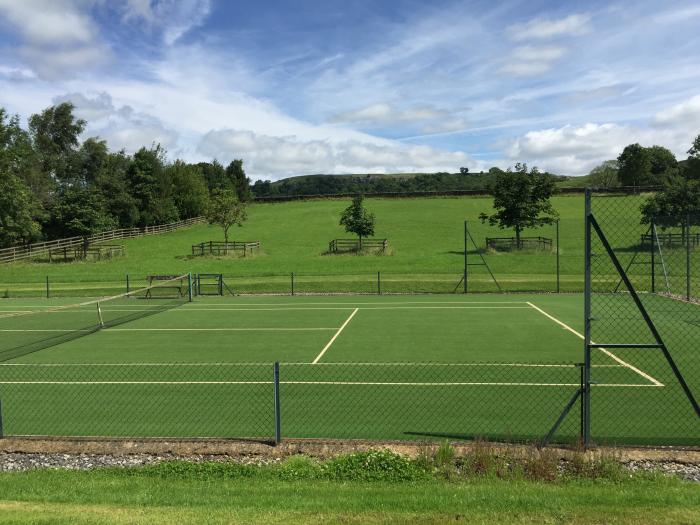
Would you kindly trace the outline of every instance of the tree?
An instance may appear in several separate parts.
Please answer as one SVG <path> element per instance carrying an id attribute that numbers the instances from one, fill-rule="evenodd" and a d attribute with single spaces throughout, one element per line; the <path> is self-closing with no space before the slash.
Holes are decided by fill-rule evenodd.
<path id="1" fill-rule="evenodd" d="M 32 115 L 29 119 L 29 130 L 36 151 L 39 156 L 42 170 L 47 174 L 61 181 L 71 175 L 67 168 L 69 157 L 75 152 L 79 145 L 79 135 L 84 131 L 86 123 L 83 119 L 75 119 L 73 115 L 74 105 L 67 102 L 46 109 L 39 114 Z"/>
<path id="2" fill-rule="evenodd" d="M 7 171 L 0 169 L 0 247 L 7 247 L 19 243 L 26 244 L 40 237 L 40 225 L 34 220 L 35 210 L 35 204 L 29 191 L 19 178 Z"/>
<path id="3" fill-rule="evenodd" d="M 174 201 L 181 218 L 191 218 L 200 216 L 204 214 L 207 208 L 209 197 L 209 192 L 201 170 L 195 165 L 190 165 L 181 160 L 177 160 L 166 169 L 168 177 L 171 179 L 175 189 L 174 196 Z"/>
<path id="4" fill-rule="evenodd" d="M 654 145 L 646 149 L 649 155 L 650 163 L 650 171 L 653 177 L 652 182 L 659 181 L 662 175 L 671 175 L 678 167 L 678 163 L 673 153 L 665 147 Z"/>
<path id="5" fill-rule="evenodd" d="M 140 215 L 137 200 L 131 193 L 131 186 L 127 175 L 133 160 L 123 150 L 117 153 L 109 153 L 104 162 L 95 182 L 96 188 L 104 197 L 108 211 L 117 221 L 121 228 L 130 228 L 136 226 L 139 222 Z"/>
<path id="6" fill-rule="evenodd" d="M 250 179 L 247 177 L 243 168 L 243 160 L 237 159 L 231 162 L 226 168 L 225 172 L 227 177 L 230 181 L 232 186 L 235 190 L 239 200 L 246 202 L 250 201 L 252 197 L 250 186 Z"/>
<path id="7" fill-rule="evenodd" d="M 57 201 L 50 213 L 50 217 L 47 229 L 53 238 L 77 236 L 81 236 L 86 238 L 91 235 L 116 228 L 117 222 L 109 213 L 104 199 L 100 193 L 95 190 L 76 186 L 66 188 L 61 192 Z"/>
<path id="8" fill-rule="evenodd" d="M 364 196 L 360 194 L 354 197 L 351 205 L 346 208 L 343 212 L 339 224 L 345 227 L 346 232 L 358 235 L 361 250 L 362 242 L 363 237 L 374 236 L 375 218 L 374 214 L 365 209 L 363 205 Z"/>
<path id="9" fill-rule="evenodd" d="M 231 226 L 236 225 L 242 227 L 243 223 L 247 218 L 247 206 L 245 202 L 240 201 L 233 190 L 225 189 L 216 189 L 213 193 L 206 213 L 206 217 L 209 224 L 214 224 L 222 227 L 224 231 L 225 242 L 228 243 L 229 237 L 229 230 Z"/>
<path id="10" fill-rule="evenodd" d="M 554 180 L 547 174 L 540 173 L 535 167 L 528 173 L 527 165 L 517 163 L 514 169 L 496 174 L 495 182 L 492 188 L 494 199 L 493 208 L 497 211 L 491 215 L 481 213 L 479 217 L 482 222 L 497 225 L 502 229 L 511 228 L 515 230 L 517 248 L 521 247 L 521 233 L 524 229 L 553 223 L 558 215 L 551 205 L 550 198 L 555 190 Z"/>
<path id="11" fill-rule="evenodd" d="M 632 144 L 625 147 L 623 151 L 618 157 L 619 170 L 618 171 L 618 176 L 620 183 L 624 186 L 642 186 L 654 183 L 651 170 L 652 166 L 651 157 L 647 149 L 638 144 Z"/>
<path id="12" fill-rule="evenodd" d="M 589 174 L 589 181 L 591 186 L 603 188 L 607 188 L 619 186 L 618 173 L 618 162 L 615 160 L 607 160 L 602 163 L 591 170 Z"/>
<path id="13" fill-rule="evenodd" d="M 682 171 L 685 178 L 695 180 L 700 180 L 700 134 L 695 138 L 691 147 L 687 152 L 689 156 L 685 162 L 684 168 Z"/>
<path id="14" fill-rule="evenodd" d="M 127 175 L 133 197 L 137 200 L 140 213 L 139 223 L 143 225 L 162 224 L 175 221 L 179 218 L 178 211 L 174 201 L 174 187 L 165 170 L 165 150 L 159 145 L 155 145 L 148 149 L 142 148 L 134 154 L 133 161 L 130 165 Z"/>
<path id="15" fill-rule="evenodd" d="M 464 175 L 468 174 L 469 172 L 469 168 L 467 167 L 460 167 L 460 173 Z"/>

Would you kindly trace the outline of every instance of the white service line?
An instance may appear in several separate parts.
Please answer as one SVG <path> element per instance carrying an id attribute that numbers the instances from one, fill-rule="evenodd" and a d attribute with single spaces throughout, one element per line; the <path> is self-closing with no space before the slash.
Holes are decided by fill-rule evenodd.
<path id="1" fill-rule="evenodd" d="M 330 347 L 359 310 L 357 307 L 353 311 L 334 335 L 318 355 L 312 363 L 312 364 L 316 364 L 323 356 Z"/>
<path id="2" fill-rule="evenodd" d="M 663 386 L 665 385 L 656 379 L 638 368 L 623 360 L 605 348 L 597 348 L 602 352 L 623 366 L 629 369 L 651 382 L 655 386 Z M 585 340 L 584 335 L 580 333 L 535 305 L 528 301 L 527 304 L 548 318 L 561 326 L 583 340 Z M 592 345 L 597 343 L 591 341 Z"/>
<path id="3" fill-rule="evenodd" d="M 581 386 L 577 383 L 529 383 L 507 382 L 363 382 L 341 381 L 280 381 L 280 384 L 295 385 L 337 385 L 360 386 L 389 386 L 430 387 L 445 386 L 449 387 L 460 386 L 499 386 L 576 387 Z M 47 385 L 136 385 L 146 385 L 150 384 L 157 385 L 252 385 L 273 384 L 273 381 L 52 381 L 2 381 L 2 384 Z M 644 384 L 597 384 L 598 387 L 629 387 L 644 388 L 654 387 L 658 385 Z"/>

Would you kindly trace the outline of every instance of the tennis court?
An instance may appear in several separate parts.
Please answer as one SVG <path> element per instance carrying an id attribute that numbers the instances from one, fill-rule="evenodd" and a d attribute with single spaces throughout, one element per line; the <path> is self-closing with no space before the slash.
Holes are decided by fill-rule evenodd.
<path id="1" fill-rule="evenodd" d="M 453 296 L 310 296 L 200 297 L 189 303 L 183 299 L 133 297 L 73 304 L 68 300 L 17 299 L 0 302 L 0 356 L 0 395 L 4 435 L 54 435 L 128 437 L 222 437 L 271 439 L 275 430 L 273 363 L 279 362 L 279 405 L 283 436 L 301 438 L 419 439 L 488 437 L 494 439 L 539 439 L 548 432 L 580 385 L 582 296 L 576 295 L 515 295 Z M 628 397 L 635 408 L 644 403 L 646 392 L 663 389 L 670 378 L 643 368 L 632 359 L 601 348 L 593 366 L 597 391 Z M 563 442 L 577 439 L 579 410 L 572 409 L 552 438 Z M 664 421 L 646 420 L 640 441 L 669 437 Z"/>

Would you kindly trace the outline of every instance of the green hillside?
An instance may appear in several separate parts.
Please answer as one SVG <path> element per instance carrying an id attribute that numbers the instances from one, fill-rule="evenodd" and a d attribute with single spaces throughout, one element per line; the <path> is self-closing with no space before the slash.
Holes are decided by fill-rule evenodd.
<path id="1" fill-rule="evenodd" d="M 376 237 L 390 239 L 390 255 L 324 255 L 330 239 L 348 236 L 338 224 L 340 212 L 348 203 L 347 199 L 322 200 L 250 205 L 248 221 L 244 227 L 232 230 L 232 240 L 260 240 L 262 248 L 258 255 L 245 258 L 190 257 L 191 245 L 207 240 L 224 240 L 220 228 L 201 225 L 165 235 L 125 240 L 127 256 L 107 261 L 72 263 L 17 263 L 0 267 L 0 295 L 41 294 L 48 274 L 55 294 L 60 291 L 62 282 L 71 288 L 103 289 L 102 283 L 110 283 L 111 291 L 118 292 L 124 289 L 125 275 L 130 274 L 133 286 L 147 274 L 223 273 L 238 291 L 286 292 L 289 288 L 290 273 L 295 271 L 297 291 L 376 291 L 376 272 L 382 272 L 382 290 L 399 292 L 422 291 L 448 292 L 455 288 L 462 274 L 463 262 L 463 221 L 467 218 L 473 238 L 480 247 L 484 246 L 486 236 L 511 236 L 512 232 L 482 225 L 477 218 L 480 212 L 491 210 L 492 199 L 488 197 L 453 197 L 445 198 L 388 199 L 368 198 L 367 205 L 377 216 Z M 556 258 L 553 252 L 525 252 L 516 254 L 485 252 L 485 258 L 503 287 L 508 290 L 553 290 L 556 284 Z M 553 202 L 561 217 L 561 284 L 563 290 L 580 290 L 582 286 L 583 254 L 583 196 L 557 196 Z M 484 267 L 473 266 L 473 291 L 496 291 Z M 554 225 L 526 232 L 555 238 Z M 480 262 L 476 250 L 470 245 L 470 262 Z"/>

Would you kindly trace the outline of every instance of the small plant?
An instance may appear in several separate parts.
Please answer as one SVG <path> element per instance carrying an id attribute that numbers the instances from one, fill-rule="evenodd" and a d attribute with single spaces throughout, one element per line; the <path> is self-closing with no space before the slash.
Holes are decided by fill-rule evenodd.
<path id="1" fill-rule="evenodd" d="M 322 473 L 322 469 L 318 462 L 306 456 L 300 455 L 295 455 L 288 458 L 279 465 L 277 472 L 279 479 L 287 481 L 288 480 L 316 479 L 320 477 Z"/>
<path id="2" fill-rule="evenodd" d="M 6 289 L 4 292 L 2 297 L 6 299 L 10 298 L 10 294 L 9 289 Z"/>
<path id="3" fill-rule="evenodd" d="M 362 452 L 341 456 L 330 460 L 323 465 L 323 474 L 326 479 L 333 480 L 362 481 L 388 481 L 392 482 L 422 480 L 431 478 L 430 474 L 415 461 L 390 451 L 376 451 Z"/>
<path id="4" fill-rule="evenodd" d="M 455 451 L 451 444 L 446 439 L 438 448 L 435 453 L 433 459 L 436 473 L 441 477 L 448 479 L 452 479 L 456 477 L 457 471 L 455 463 Z"/>

